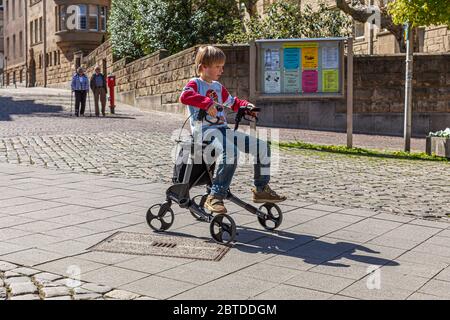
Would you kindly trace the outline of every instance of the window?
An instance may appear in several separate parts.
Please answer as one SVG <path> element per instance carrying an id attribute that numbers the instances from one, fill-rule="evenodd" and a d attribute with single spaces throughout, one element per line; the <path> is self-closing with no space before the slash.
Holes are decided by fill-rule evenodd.
<path id="1" fill-rule="evenodd" d="M 98 16 L 99 12 L 98 6 L 94 5 L 89 5 L 89 30 L 93 31 L 97 31 L 99 30 L 98 21 Z"/>
<path id="2" fill-rule="evenodd" d="M 106 31 L 106 23 L 107 11 L 107 7 L 101 6 L 100 9 L 100 30 L 102 31 Z"/>
<path id="3" fill-rule="evenodd" d="M 7 37 L 6 42 L 6 54 L 8 58 L 10 55 L 10 39 L 11 38 Z"/>
<path id="4" fill-rule="evenodd" d="M 40 42 L 39 41 L 39 33 L 38 24 L 38 20 L 37 18 L 34 22 L 34 32 L 35 36 L 34 37 L 34 43 Z"/>
<path id="5" fill-rule="evenodd" d="M 39 54 L 39 69 L 42 69 L 42 54 Z"/>
<path id="6" fill-rule="evenodd" d="M 42 42 L 43 36 L 43 22 L 42 18 L 43 17 L 39 18 L 39 42 Z"/>
<path id="7" fill-rule="evenodd" d="M 13 52 L 12 54 L 14 60 L 16 57 L 16 35 L 13 35 Z"/>
<path id="8" fill-rule="evenodd" d="M 30 40 L 31 44 L 34 44 L 34 24 L 32 20 L 30 23 Z"/>
<path id="9" fill-rule="evenodd" d="M 363 38 L 365 35 L 365 24 L 357 21 L 354 21 L 354 35 L 355 39 L 359 38 Z"/>
<path id="10" fill-rule="evenodd" d="M 54 51 L 53 55 L 54 61 L 54 63 L 52 64 L 57 65 L 58 64 L 57 55 L 57 51 Z"/>
<path id="11" fill-rule="evenodd" d="M 15 0 L 11 0 L 12 16 L 13 21 L 15 18 Z"/>
<path id="12" fill-rule="evenodd" d="M 24 0 L 19 0 L 18 3 L 19 3 L 18 6 L 18 15 L 20 18 L 23 14 L 22 9 L 23 11 L 23 6 L 22 1 Z"/>
<path id="13" fill-rule="evenodd" d="M 19 57 L 23 57 L 23 33 L 24 32 L 20 31 L 19 36 Z"/>
<path id="14" fill-rule="evenodd" d="M 78 5 L 79 11 L 79 29 L 82 30 L 87 30 L 87 5 Z"/>
<path id="15" fill-rule="evenodd" d="M 57 57 L 58 61 L 58 65 L 62 64 L 61 63 L 61 58 L 60 60 L 61 56 L 60 58 L 61 54 L 61 51 L 58 51 L 58 59 Z"/>

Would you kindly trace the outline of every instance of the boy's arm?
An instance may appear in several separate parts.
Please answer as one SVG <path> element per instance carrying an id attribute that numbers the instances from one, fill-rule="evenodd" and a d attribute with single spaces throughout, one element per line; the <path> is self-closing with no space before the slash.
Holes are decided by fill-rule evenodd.
<path id="1" fill-rule="evenodd" d="M 239 99 L 236 97 L 231 96 L 228 91 L 223 85 L 222 87 L 222 100 L 225 107 L 231 108 L 234 112 L 238 111 L 240 107 L 245 106 L 246 106 L 250 103 L 248 101 Z"/>
<path id="2" fill-rule="evenodd" d="M 195 81 L 190 81 L 184 88 L 182 93 L 180 97 L 180 102 L 183 104 L 193 106 L 204 110 L 208 110 L 214 103 L 214 101 L 210 98 L 199 94 L 197 85 Z"/>

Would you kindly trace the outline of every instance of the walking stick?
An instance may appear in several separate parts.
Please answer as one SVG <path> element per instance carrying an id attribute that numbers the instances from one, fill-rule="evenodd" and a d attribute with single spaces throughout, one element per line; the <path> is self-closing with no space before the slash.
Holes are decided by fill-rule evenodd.
<path id="1" fill-rule="evenodd" d="M 90 92 L 89 91 L 91 90 L 88 90 L 88 100 L 90 113 L 90 117 L 92 117 L 91 106 L 90 96 Z"/>
<path id="2" fill-rule="evenodd" d="M 70 111 L 70 115 L 72 118 L 73 114 L 72 112 L 73 108 L 73 93 L 74 93 L 72 89 L 71 92 L 71 96 Z"/>

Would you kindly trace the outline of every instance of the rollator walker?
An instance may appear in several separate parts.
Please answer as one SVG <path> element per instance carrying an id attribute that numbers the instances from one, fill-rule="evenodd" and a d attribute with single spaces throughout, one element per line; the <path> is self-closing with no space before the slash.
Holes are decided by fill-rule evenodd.
<path id="1" fill-rule="evenodd" d="M 203 151 L 209 143 L 201 141 L 196 141 L 192 135 L 186 140 L 177 139 L 177 151 L 181 147 L 174 169 L 173 185 L 166 190 L 166 201 L 161 204 L 156 204 L 148 209 L 146 219 L 149 226 L 156 232 L 164 232 L 170 229 L 176 216 L 171 208 L 174 202 L 182 208 L 188 209 L 192 216 L 198 220 L 209 223 L 211 236 L 214 241 L 221 244 L 227 245 L 235 240 L 237 233 L 236 223 L 229 214 L 219 214 L 215 215 L 207 212 L 204 207 L 207 198 L 211 191 L 215 166 L 215 162 L 210 165 L 204 162 Z M 276 204 L 266 203 L 257 208 L 243 201 L 234 195 L 229 189 L 226 199 L 243 208 L 256 216 L 259 222 L 266 230 L 273 231 L 281 225 L 283 217 L 282 211 Z M 259 112 L 259 108 L 241 107 L 235 117 L 235 131 L 237 130 L 242 119 L 248 120 L 254 129 L 259 118 L 250 119 L 245 116 L 252 112 Z M 206 193 L 191 198 L 190 191 L 194 187 L 206 185 Z M 206 112 L 201 110 L 197 120 L 201 121 L 204 119 L 210 123 L 215 124 L 206 118 Z M 201 156 L 201 164 L 196 164 L 194 160 Z M 224 107 L 218 106 L 218 111 L 222 111 Z"/>

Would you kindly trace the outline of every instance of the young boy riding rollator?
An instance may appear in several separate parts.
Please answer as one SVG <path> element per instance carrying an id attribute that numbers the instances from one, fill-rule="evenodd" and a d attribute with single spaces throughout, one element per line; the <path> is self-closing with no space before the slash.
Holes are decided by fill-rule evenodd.
<path id="1" fill-rule="evenodd" d="M 218 81 L 223 72 L 226 59 L 224 52 L 218 48 L 211 46 L 204 46 L 199 49 L 195 61 L 199 77 L 191 79 L 184 88 L 179 101 L 188 106 L 191 117 L 191 126 L 193 135 L 201 134 L 204 141 L 210 141 L 210 144 L 222 158 L 218 166 L 216 175 L 211 188 L 211 192 L 206 201 L 205 208 L 213 212 L 222 214 L 227 212 L 223 201 L 227 197 L 233 176 L 237 167 L 237 158 L 239 151 L 253 154 L 256 159 L 254 166 L 254 187 L 252 190 L 254 203 L 278 203 L 286 200 L 285 196 L 279 195 L 269 187 L 270 175 L 270 147 L 266 142 L 241 132 L 232 130 L 228 127 L 223 107 L 229 108 L 236 112 L 243 107 L 255 107 L 247 101 L 239 99 L 230 95 L 226 88 Z M 201 127 L 195 125 L 202 111 L 207 113 L 206 119 L 202 119 Z M 256 112 L 249 111 L 248 114 L 253 117 L 258 116 Z M 209 122 L 207 118 L 215 120 Z M 243 140 L 242 144 L 236 143 Z"/>

